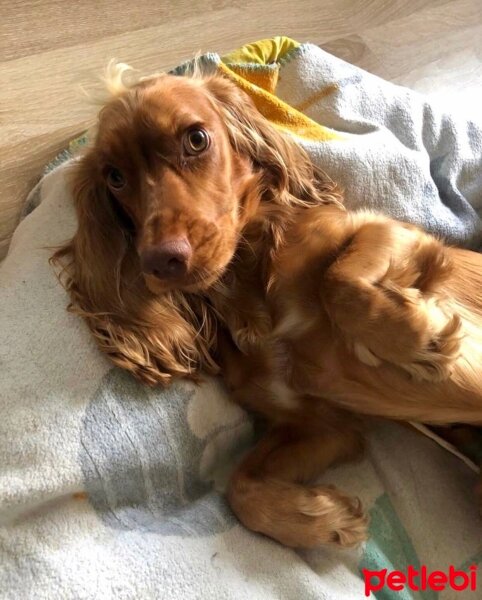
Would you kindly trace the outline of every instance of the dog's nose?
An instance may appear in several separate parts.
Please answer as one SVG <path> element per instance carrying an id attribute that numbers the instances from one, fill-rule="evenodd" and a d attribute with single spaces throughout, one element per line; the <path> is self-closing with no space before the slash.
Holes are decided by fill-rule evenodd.
<path id="1" fill-rule="evenodd" d="M 192 255 L 192 249 L 189 241 L 185 238 L 179 238 L 165 241 L 160 244 L 148 248 L 141 252 L 141 266 L 144 273 L 153 275 L 162 279 L 170 279 L 180 277 L 186 273 L 189 261 Z"/>

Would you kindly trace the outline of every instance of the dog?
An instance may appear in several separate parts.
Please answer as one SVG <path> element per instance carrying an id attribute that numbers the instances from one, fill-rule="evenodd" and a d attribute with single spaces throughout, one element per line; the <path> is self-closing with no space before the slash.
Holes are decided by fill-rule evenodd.
<path id="1" fill-rule="evenodd" d="M 231 507 L 244 525 L 292 547 L 311 547 L 324 543 L 352 547 L 366 538 L 367 518 L 358 500 L 331 487 L 313 483 L 326 468 L 361 455 L 365 416 L 439 424 L 457 423 L 482 424 L 482 256 L 477 253 L 448 246 L 414 226 L 367 211 L 347 212 L 338 186 L 315 168 L 299 145 L 276 129 L 260 114 L 250 98 L 224 76 L 195 74 L 190 77 L 159 75 L 116 90 L 116 95 L 102 108 L 92 144 L 72 169 L 72 187 L 79 226 L 74 238 L 53 256 L 62 263 L 72 309 L 86 320 L 99 346 L 114 362 L 148 384 L 167 384 L 175 377 L 199 378 L 199 373 L 222 373 L 235 401 L 267 418 L 270 430 L 234 471 L 227 494 Z"/>

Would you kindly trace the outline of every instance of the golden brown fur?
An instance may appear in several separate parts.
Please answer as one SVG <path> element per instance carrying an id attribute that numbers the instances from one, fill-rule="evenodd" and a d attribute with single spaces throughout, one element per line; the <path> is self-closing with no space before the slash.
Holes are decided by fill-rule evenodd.
<path id="1" fill-rule="evenodd" d="M 257 111 L 248 97 L 223 77 L 178 78 L 160 75 L 122 92 L 100 112 L 98 132 L 91 148 L 74 168 L 73 187 L 79 225 L 75 238 L 56 255 L 69 258 L 64 271 L 74 310 L 85 317 L 100 346 L 117 363 L 147 383 L 168 383 L 173 376 L 196 376 L 199 371 L 217 372 L 219 363 L 236 402 L 265 416 L 273 425 L 269 433 L 235 471 L 228 494 L 232 508 L 246 526 L 292 546 L 311 546 L 321 542 L 354 545 L 365 537 L 366 520 L 359 502 L 329 487 L 311 483 L 330 465 L 354 458 L 362 449 L 360 414 L 441 424 L 455 422 L 482 424 L 482 257 L 478 254 L 448 247 L 415 227 L 368 212 L 347 213 L 336 185 L 316 170 L 298 146 L 273 128 Z M 152 252 L 165 253 L 166 243 L 189 249 L 175 275 L 161 277 L 143 267 Z M 200 129 L 207 147 L 192 154 L 185 143 L 199 142 Z"/>

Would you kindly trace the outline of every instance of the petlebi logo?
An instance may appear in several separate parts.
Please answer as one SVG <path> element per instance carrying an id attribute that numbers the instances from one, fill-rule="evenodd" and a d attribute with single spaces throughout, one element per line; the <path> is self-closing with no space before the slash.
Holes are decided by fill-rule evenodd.
<path id="1" fill-rule="evenodd" d="M 386 569 L 376 570 L 362 569 L 365 585 L 365 596 L 369 597 L 373 592 L 377 592 L 381 590 L 385 587 L 393 591 L 401 591 L 407 589 L 414 591 L 424 591 L 428 589 L 435 591 L 443 591 L 449 589 L 459 592 L 460 591 L 468 590 L 475 591 L 477 586 L 477 566 L 474 565 L 469 568 L 469 573 L 460 570 L 456 570 L 453 566 L 449 566 L 448 572 L 440 571 L 436 571 L 428 572 L 427 567 L 422 565 L 418 571 L 412 566 L 408 566 L 407 572 L 395 571 L 390 572 Z"/>

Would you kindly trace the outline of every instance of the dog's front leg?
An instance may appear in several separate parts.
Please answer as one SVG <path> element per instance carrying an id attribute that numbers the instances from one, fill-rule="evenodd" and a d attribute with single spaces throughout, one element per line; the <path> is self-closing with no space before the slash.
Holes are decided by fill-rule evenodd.
<path id="1" fill-rule="evenodd" d="M 333 323 L 337 326 L 362 362 L 375 366 L 384 361 L 392 362 L 420 379 L 438 380 L 447 378 L 458 355 L 460 343 L 460 318 L 451 310 L 450 300 L 444 297 L 444 286 L 450 267 L 450 262 L 444 246 L 433 238 L 410 226 L 392 221 L 377 219 L 370 223 L 368 215 L 366 222 L 360 226 L 343 252 L 324 274 L 320 291 L 322 301 Z"/>
<path id="2" fill-rule="evenodd" d="M 358 499 L 347 496 L 332 486 L 322 485 L 307 485 L 331 465 L 354 458 L 362 450 L 361 436 L 354 430 L 347 429 L 343 431 L 313 430 L 308 433 L 290 425 L 280 425 L 272 429 L 245 458 L 233 474 L 228 491 L 228 500 L 233 510 L 243 524 L 250 529 L 270 537 L 289 547 L 310 548 L 320 544 L 332 544 L 349 547 L 356 545 L 366 539 L 367 527 L 367 518 L 364 514 Z"/>
<path id="3" fill-rule="evenodd" d="M 367 520 L 358 501 L 329 486 L 311 485 L 327 468 L 337 463 L 354 459 L 362 453 L 363 441 L 359 420 L 346 413 L 318 403 L 313 414 L 313 400 L 294 397 L 288 402 L 277 395 L 270 385 L 269 363 L 261 350 L 247 355 L 240 353 L 226 332 L 220 332 L 218 344 L 224 377 L 234 401 L 246 408 L 261 414 L 272 424 L 272 428 L 244 459 L 232 475 L 228 491 L 228 500 L 233 510 L 244 525 L 292 547 L 311 547 L 324 543 L 353 546 L 366 538 Z"/>

